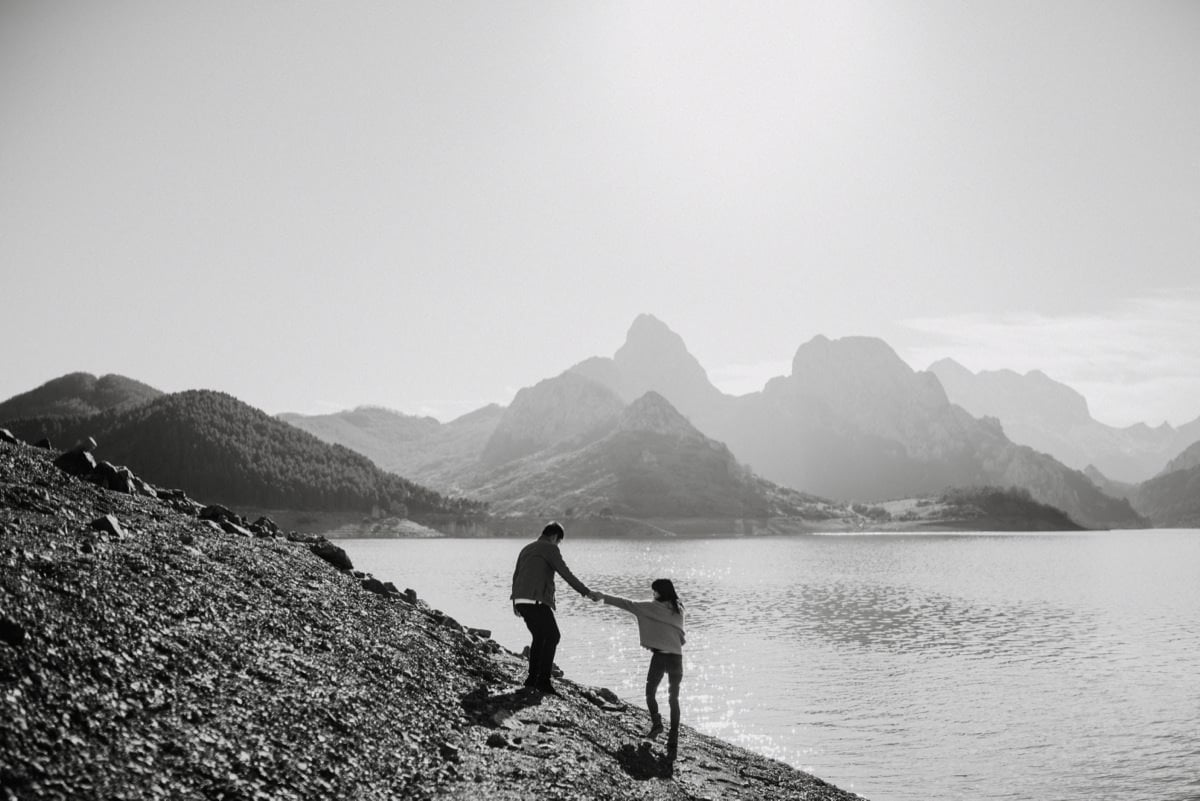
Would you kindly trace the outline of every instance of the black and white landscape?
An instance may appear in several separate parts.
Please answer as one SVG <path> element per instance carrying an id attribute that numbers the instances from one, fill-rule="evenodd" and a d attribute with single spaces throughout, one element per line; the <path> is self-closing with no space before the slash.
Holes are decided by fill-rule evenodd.
<path id="1" fill-rule="evenodd" d="M 249 798 L 874 799 L 1194 799 L 1200 593 L 1200 4 L 1185 2 L 649 2 L 213 4 L 13 0 L 0 10 L 0 799 Z M 644 650 L 628 609 L 559 587 L 558 696 L 526 697 L 520 652 L 532 636 L 510 603 L 516 554 L 553 519 L 566 526 L 561 554 L 591 591 L 637 601 L 670 577 L 688 613 L 682 664 L 683 735 L 648 737 Z"/>

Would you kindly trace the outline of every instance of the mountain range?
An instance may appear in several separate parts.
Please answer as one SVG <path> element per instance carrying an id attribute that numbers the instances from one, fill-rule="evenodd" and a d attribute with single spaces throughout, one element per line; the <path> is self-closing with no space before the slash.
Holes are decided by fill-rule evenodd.
<path id="1" fill-rule="evenodd" d="M 507 505 L 504 490 L 529 484 L 511 477 L 517 474 L 540 475 L 539 462 L 559 462 L 615 430 L 619 410 L 654 392 L 706 437 L 726 447 L 739 468 L 776 486 L 795 489 L 842 504 L 938 494 L 952 486 L 1014 486 L 1028 491 L 1033 499 L 1064 510 L 1079 523 L 1092 528 L 1142 526 L 1146 522 L 1124 500 L 1105 495 L 1083 473 L 1069 469 L 1051 457 L 1009 441 L 996 421 L 978 419 L 949 401 L 935 374 L 914 372 L 881 340 L 860 337 L 835 340 L 818 337 L 798 348 L 790 375 L 774 378 L 759 392 L 736 397 L 718 391 L 677 333 L 649 314 L 636 318 L 623 344 L 612 357 L 591 357 L 568 369 L 565 373 L 522 390 L 489 430 L 483 425 L 471 432 L 475 440 L 457 439 L 461 455 L 474 450 L 476 457 L 454 466 L 443 459 L 436 473 L 414 472 L 415 478 L 443 491 L 482 493 L 494 504 Z M 427 441 L 409 441 L 410 465 L 426 462 L 445 433 L 430 425 Z M 290 415 L 284 418 L 320 436 L 340 417 L 340 425 L 349 421 L 348 413 L 317 418 Z M 458 421 L 444 426 L 462 428 Z"/>
<path id="2" fill-rule="evenodd" d="M 928 371 L 913 371 L 882 339 L 816 337 L 797 348 L 789 374 L 770 379 L 760 391 L 734 397 L 718 390 L 678 335 L 653 316 L 643 314 L 634 321 L 622 346 L 610 357 L 594 356 L 517 393 L 509 407 L 487 406 L 447 423 L 369 406 L 319 417 L 285 413 L 275 420 L 351 450 L 437 495 L 486 502 L 494 515 L 589 516 L 599 518 L 757 520 L 787 517 L 849 528 L 893 520 L 888 509 L 901 510 L 911 522 L 915 507 L 899 499 L 947 497 L 961 506 L 963 494 L 946 494 L 949 488 L 1015 488 L 1012 500 L 1053 506 L 1090 529 L 1147 526 L 1137 508 L 1158 525 L 1191 525 L 1189 506 L 1175 497 L 1189 486 L 1177 476 L 1142 492 L 1142 485 L 1109 479 L 1090 460 L 1085 473 L 1007 435 L 1018 411 L 1039 408 L 1044 430 L 1053 431 L 1090 418 L 1079 393 L 1040 374 L 1017 375 L 1006 406 L 992 397 L 990 409 L 1006 416 L 976 415 L 953 399 L 945 384 L 964 396 L 974 382 L 994 380 L 943 359 Z M 53 411 L 90 408 L 96 421 L 155 403 L 161 392 L 129 379 L 71 374 L 4 403 L 1 407 Z M 1200 462 L 1200 452 L 1180 448 L 1165 475 L 1185 472 Z M 43 417 L 38 424 L 71 435 L 62 421 Z M 1189 437 L 1190 424 L 1174 431 L 1176 437 Z M 101 381 L 121 391 L 96 392 Z"/>
<path id="3" fill-rule="evenodd" d="M 1074 520 L 1090 528 L 1131 527 L 1145 523 L 1126 502 L 1104 495 L 1086 476 L 1033 449 L 1010 442 L 996 423 L 977 419 L 949 401 L 935 374 L 914 371 L 882 340 L 857 336 L 835 340 L 819 336 L 797 348 L 790 375 L 770 379 L 761 391 L 734 397 L 717 391 L 678 335 L 651 315 L 637 317 L 624 344 L 611 359 L 591 358 L 571 369 L 604 384 L 620 396 L 650 388 L 662 394 L 706 434 L 725 443 L 735 456 L 769 481 L 840 500 L 875 500 L 938 493 L 950 486 L 1011 486 L 1028 490 L 1034 499 L 1066 511 Z"/>
<path id="4" fill-rule="evenodd" d="M 1092 417 L 1086 400 L 1080 393 L 1036 370 L 1021 374 L 1011 370 L 972 372 L 951 359 L 942 359 L 929 366 L 929 371 L 938 377 L 950 400 L 977 417 L 991 416 L 999 420 L 1007 436 L 1013 440 L 1049 454 L 1070 467 L 1082 470 L 1092 466 L 1107 478 L 1121 483 L 1138 483 L 1159 474 L 1167 463 L 1200 439 L 1200 417 L 1176 428 L 1166 423 L 1154 427 L 1141 423 L 1121 428 L 1105 425 Z"/>
<path id="5" fill-rule="evenodd" d="M 332 445 L 225 394 L 208 390 L 163 394 L 135 403 L 120 402 L 90 415 L 21 418 L 4 423 L 18 437 L 30 440 L 45 437 L 66 447 L 91 436 L 97 443 L 96 458 L 126 466 L 155 486 L 182 489 L 207 501 L 264 509 L 354 511 L 367 516 L 377 511 L 403 517 L 415 514 L 469 514 L 481 510 L 480 504 L 460 498 L 450 498 L 380 468 L 360 454 L 340 445 Z M 64 404 L 51 402 L 49 408 L 61 408 Z"/>

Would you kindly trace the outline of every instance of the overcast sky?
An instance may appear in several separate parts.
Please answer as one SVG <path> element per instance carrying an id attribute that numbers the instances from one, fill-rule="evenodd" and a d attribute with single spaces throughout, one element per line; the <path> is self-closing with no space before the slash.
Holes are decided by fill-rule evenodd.
<path id="1" fill-rule="evenodd" d="M 796 348 L 816 334 L 882 336 L 917 370 L 946 355 L 973 369 L 1040 369 L 1086 394 L 1095 417 L 1110 424 L 1184 422 L 1200 416 L 1200 2 L 1124 2 L 609 2 L 0 2 L 0 263 L 2 286 L 0 400 L 70 371 L 125 374 L 165 390 L 221 389 L 267 411 L 326 412 L 368 403 L 447 419 L 512 394 L 591 355 L 612 355 L 638 312 L 653 313 L 680 334 L 719 387 L 740 394 L 787 370 Z"/>

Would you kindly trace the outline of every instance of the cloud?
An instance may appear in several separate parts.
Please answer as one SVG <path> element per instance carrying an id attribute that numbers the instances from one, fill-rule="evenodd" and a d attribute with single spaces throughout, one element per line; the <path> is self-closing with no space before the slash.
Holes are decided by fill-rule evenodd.
<path id="1" fill-rule="evenodd" d="M 950 357 L 974 371 L 1009 368 L 1021 372 L 1037 369 L 1083 393 L 1095 418 L 1112 425 L 1168 421 L 1176 425 L 1200 417 L 1200 289 L 1154 293 L 1131 299 L 1105 313 L 1087 315 L 973 314 L 907 319 L 901 325 L 923 340 L 898 349 L 915 369 L 924 369 L 939 358 Z"/>

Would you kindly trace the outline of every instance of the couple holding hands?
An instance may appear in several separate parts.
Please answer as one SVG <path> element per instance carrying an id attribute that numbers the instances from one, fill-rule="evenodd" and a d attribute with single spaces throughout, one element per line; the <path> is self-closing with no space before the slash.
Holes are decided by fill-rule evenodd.
<path id="1" fill-rule="evenodd" d="M 641 644 L 652 653 L 646 680 L 646 701 L 652 725 L 646 737 L 653 739 L 664 730 L 656 698 L 657 689 L 664 675 L 668 678 L 670 721 L 667 752 L 673 757 L 677 747 L 680 714 L 678 696 L 683 673 L 682 648 L 684 644 L 683 609 L 670 579 L 657 579 L 650 584 L 654 600 L 636 601 L 589 590 L 566 566 L 559 548 L 566 532 L 558 522 L 550 522 L 543 530 L 539 538 L 522 549 L 517 559 L 511 595 L 514 613 L 522 617 L 532 637 L 529 653 L 529 671 L 524 687 L 548 694 L 557 694 L 551 680 L 554 657 L 561 636 L 554 615 L 555 574 L 560 575 L 576 591 L 594 601 L 600 601 L 632 613 L 637 619 Z"/>

